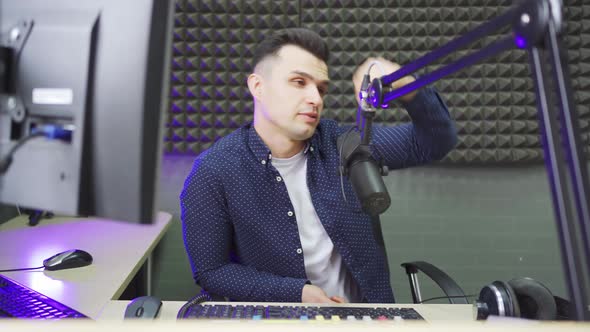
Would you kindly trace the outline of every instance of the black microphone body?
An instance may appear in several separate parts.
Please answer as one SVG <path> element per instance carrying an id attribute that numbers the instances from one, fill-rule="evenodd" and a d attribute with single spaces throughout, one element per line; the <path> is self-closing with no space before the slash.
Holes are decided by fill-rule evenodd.
<path id="1" fill-rule="evenodd" d="M 383 181 L 381 168 L 371 155 L 369 146 L 361 143 L 360 135 L 358 131 L 354 130 L 341 135 L 338 139 L 337 144 L 338 150 L 341 155 L 341 165 L 344 169 L 344 173 L 350 180 L 355 193 L 361 204 L 361 207 L 364 212 L 372 216 L 376 216 L 384 212 L 390 206 L 391 200 L 386 187 Z"/>

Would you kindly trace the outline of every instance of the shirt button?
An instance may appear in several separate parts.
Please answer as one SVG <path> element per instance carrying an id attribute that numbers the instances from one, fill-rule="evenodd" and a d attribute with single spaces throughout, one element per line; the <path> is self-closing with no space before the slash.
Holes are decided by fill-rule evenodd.
<path id="1" fill-rule="evenodd" d="M 297 254 L 302 254 L 302 252 L 303 252 L 301 248 L 299 248 L 296 250 Z"/>
<path id="2" fill-rule="evenodd" d="M 291 216 L 289 217 L 293 216 L 294 213 L 292 211 L 288 211 L 288 216 Z"/>
<path id="3" fill-rule="evenodd" d="M 282 181 L 282 178 L 279 176 L 277 176 L 276 179 L 279 183 L 280 182 Z"/>
<path id="4" fill-rule="evenodd" d="M 310 151 L 312 151 L 313 153 L 314 149 L 313 147 L 312 147 L 310 147 Z"/>
<path id="5" fill-rule="evenodd" d="M 266 160 L 262 160 L 261 162 L 264 166 L 266 164 Z"/>

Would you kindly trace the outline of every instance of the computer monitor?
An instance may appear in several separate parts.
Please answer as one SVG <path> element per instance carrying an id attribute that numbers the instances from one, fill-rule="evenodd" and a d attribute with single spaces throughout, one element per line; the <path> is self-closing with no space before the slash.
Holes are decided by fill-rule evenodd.
<path id="1" fill-rule="evenodd" d="M 91 1 L 69 0 L 0 0 L 0 26 L 2 53 L 0 68 L 0 159 L 4 158 L 26 136 L 46 130 L 45 136 L 51 136 L 54 129 L 63 135 L 56 139 L 38 137 L 28 140 L 14 151 L 12 162 L 5 172 L 0 172 L 0 202 L 71 215 L 87 215 L 140 223 L 152 223 L 155 213 L 155 198 L 162 148 L 162 130 L 168 94 L 171 43 L 174 9 L 172 0 L 95 0 Z"/>

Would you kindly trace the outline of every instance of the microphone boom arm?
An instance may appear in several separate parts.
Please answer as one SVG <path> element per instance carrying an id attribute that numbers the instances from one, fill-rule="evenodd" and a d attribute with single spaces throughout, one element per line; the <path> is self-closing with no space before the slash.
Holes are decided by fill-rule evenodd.
<path id="1" fill-rule="evenodd" d="M 404 95 L 487 58 L 517 47 L 528 51 L 535 88 L 537 106 L 544 152 L 545 166 L 547 170 L 568 294 L 573 306 L 575 320 L 590 320 L 589 305 L 589 294 L 584 280 L 590 280 L 590 219 L 588 173 L 578 121 L 578 116 L 573 106 L 566 58 L 561 46 L 562 4 L 560 0 L 524 0 L 500 16 L 477 27 L 468 33 L 444 45 L 391 73 L 373 80 L 368 89 L 367 102 L 372 108 L 387 108 L 388 103 Z M 471 43 L 507 26 L 512 26 L 512 34 L 494 42 L 479 50 L 419 78 L 415 81 L 394 91 L 384 92 L 382 87 L 413 73 Z M 550 74 L 545 64 L 552 68 Z M 558 108 L 550 107 L 557 103 Z M 552 95 L 558 96 L 554 101 Z"/>

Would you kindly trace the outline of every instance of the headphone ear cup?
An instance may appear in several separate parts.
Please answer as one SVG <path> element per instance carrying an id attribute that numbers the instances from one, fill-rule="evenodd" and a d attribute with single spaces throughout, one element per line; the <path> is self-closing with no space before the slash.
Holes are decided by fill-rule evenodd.
<path id="1" fill-rule="evenodd" d="M 509 283 L 503 283 L 504 286 L 509 297 L 509 300 L 512 307 L 512 316 L 510 317 L 521 317 L 522 314 L 520 305 L 518 299 L 518 297 L 516 293 Z"/>
<path id="2" fill-rule="evenodd" d="M 524 318 L 544 320 L 555 320 L 557 316 L 557 308 L 555 300 L 549 289 L 539 282 L 529 278 L 517 278 L 508 282 L 514 291 L 520 307 L 522 317 Z"/>
<path id="3" fill-rule="evenodd" d="M 500 281 L 494 281 L 493 283 L 482 288 L 477 302 L 483 302 L 487 308 L 487 314 L 491 315 L 511 317 L 520 317 L 520 310 L 516 295 L 512 289 L 507 283 Z"/>
<path id="4" fill-rule="evenodd" d="M 520 306 L 518 303 L 518 298 L 509 284 L 504 282 L 501 282 L 505 292 L 507 296 L 505 301 L 508 308 L 506 316 L 511 317 L 520 317 Z"/>

